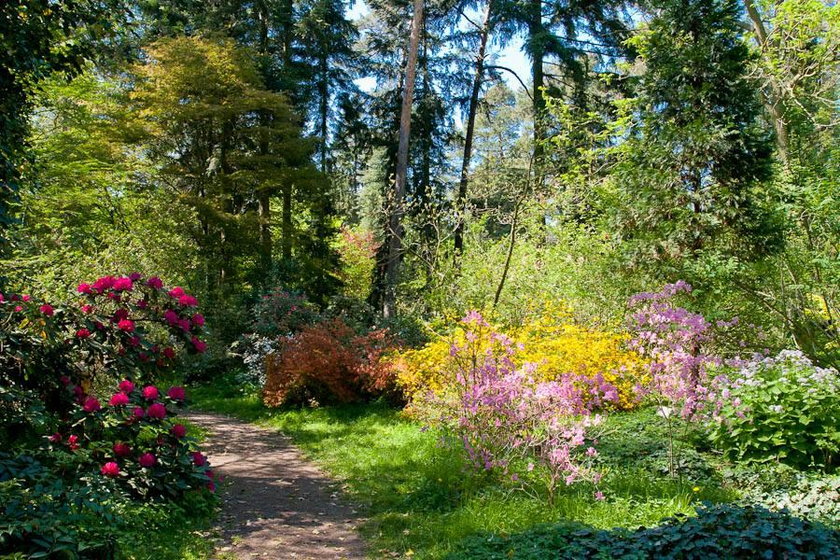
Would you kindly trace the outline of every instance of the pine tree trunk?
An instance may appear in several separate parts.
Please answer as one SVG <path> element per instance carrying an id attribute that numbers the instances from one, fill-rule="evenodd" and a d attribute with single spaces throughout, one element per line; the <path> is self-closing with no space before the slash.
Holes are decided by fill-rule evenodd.
<path id="1" fill-rule="evenodd" d="M 405 76 L 400 124 L 396 172 L 388 223 L 389 244 L 386 265 L 386 281 L 383 300 L 383 316 L 389 318 L 396 316 L 396 291 L 402 247 L 402 227 L 401 222 L 406 184 L 408 161 L 408 154 L 413 94 L 416 70 L 420 31 L 422 27 L 424 4 L 424 0 L 414 0 L 414 9 Z"/>
<path id="2" fill-rule="evenodd" d="M 456 209 L 459 215 L 456 221 L 454 233 L 454 255 L 456 266 L 459 262 L 463 249 L 463 240 L 467 210 L 469 171 L 472 153 L 475 123 L 481 87 L 484 78 L 486 48 L 489 35 L 490 20 L 492 13 L 492 0 L 488 0 L 483 23 L 480 33 L 479 47 L 475 58 L 475 71 L 468 109 L 464 147 L 459 185 L 456 203 Z"/>

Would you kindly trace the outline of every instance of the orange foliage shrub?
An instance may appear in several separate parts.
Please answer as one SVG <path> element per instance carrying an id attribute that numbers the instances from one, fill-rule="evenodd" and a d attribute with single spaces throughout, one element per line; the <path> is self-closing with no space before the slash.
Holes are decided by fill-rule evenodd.
<path id="1" fill-rule="evenodd" d="M 279 406 L 283 404 L 317 404 L 358 402 L 381 396 L 396 400 L 400 398 L 393 372 L 381 359 L 383 355 L 394 347 L 394 342 L 387 329 L 378 329 L 362 335 L 356 333 L 339 318 L 310 325 L 296 335 L 284 338 L 279 352 L 269 355 L 266 361 L 266 380 L 263 391 L 263 398 L 266 406 Z"/>

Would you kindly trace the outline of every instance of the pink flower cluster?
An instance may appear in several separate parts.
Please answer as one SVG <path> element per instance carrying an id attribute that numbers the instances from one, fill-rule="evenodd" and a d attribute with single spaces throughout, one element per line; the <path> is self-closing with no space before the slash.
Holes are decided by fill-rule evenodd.
<path id="1" fill-rule="evenodd" d="M 441 402 L 447 422 L 465 449 L 471 463 L 477 468 L 487 470 L 499 469 L 508 473 L 524 462 L 530 462 L 529 470 L 533 469 L 533 461 L 540 463 L 547 474 L 547 484 L 551 496 L 560 483 L 571 484 L 581 480 L 598 481 L 601 476 L 592 469 L 590 463 L 597 453 L 590 444 L 587 431 L 601 422 L 600 417 L 591 413 L 599 402 L 618 399 L 616 388 L 600 378 L 589 379 L 570 373 L 555 381 L 538 383 L 535 376 L 537 365 L 531 363 L 516 369 L 513 358 L 519 349 L 507 336 L 494 331 L 478 312 L 473 311 L 462 320 L 466 342 L 463 346 L 453 345 L 450 352 L 457 366 L 456 383 L 457 399 L 455 403 Z M 513 472 L 513 478 L 519 481 L 519 473 Z"/>
<path id="2" fill-rule="evenodd" d="M 154 344 L 146 339 L 146 330 L 140 326 L 145 321 L 160 322 L 173 330 L 177 338 L 181 338 L 190 350 L 199 353 L 206 352 L 207 344 L 196 336 L 205 324 L 205 317 L 194 309 L 199 301 L 179 286 L 166 291 L 162 279 L 153 276 L 145 279 L 138 273 L 122 277 L 104 276 L 91 283 L 80 283 L 76 290 L 86 298 L 80 308 L 86 314 L 99 313 L 104 315 L 115 328 L 115 342 L 119 345 L 118 355 L 126 359 L 133 358 L 142 365 L 146 364 L 161 367 L 170 367 L 176 356 L 175 348 Z M 76 331 L 76 340 L 83 341 L 91 337 L 98 331 L 104 332 L 107 340 L 109 335 L 105 325 L 106 321 L 91 320 L 90 325 Z M 55 311 L 48 306 L 44 306 L 43 313 L 49 316 Z"/>
<path id="3" fill-rule="evenodd" d="M 692 419 L 702 412 L 708 399 L 710 382 L 709 369 L 722 364 L 724 360 L 706 350 L 713 339 L 713 326 L 702 315 L 674 305 L 671 299 L 681 293 L 689 294 L 693 290 L 689 284 L 681 281 L 674 284 L 667 284 L 659 293 L 641 293 L 630 298 L 630 304 L 636 308 L 631 317 L 630 329 L 634 336 L 630 343 L 631 348 L 648 359 L 651 376 L 651 386 L 639 389 L 666 401 L 663 410 L 676 410 L 683 419 Z"/>

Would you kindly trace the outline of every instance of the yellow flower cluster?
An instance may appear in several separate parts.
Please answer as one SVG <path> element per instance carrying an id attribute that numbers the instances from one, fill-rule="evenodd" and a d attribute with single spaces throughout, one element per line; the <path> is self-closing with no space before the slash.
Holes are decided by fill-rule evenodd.
<path id="1" fill-rule="evenodd" d="M 587 328 L 575 323 L 570 312 L 562 307 L 548 308 L 534 320 L 527 323 L 512 336 L 523 348 L 517 355 L 517 362 L 537 364 L 536 374 L 539 381 L 554 380 L 567 373 L 573 373 L 592 378 L 600 373 L 605 380 L 617 388 L 619 400 L 615 407 L 625 410 L 636 407 L 638 399 L 635 386 L 646 383 L 647 370 L 645 362 L 637 353 L 626 349 L 627 335 Z"/>
<path id="2" fill-rule="evenodd" d="M 536 375 L 539 381 L 555 380 L 568 373 L 591 377 L 601 374 L 605 380 L 617 388 L 619 400 L 614 407 L 625 410 L 635 407 L 638 399 L 634 387 L 645 382 L 646 370 L 644 360 L 636 353 L 626 349 L 626 335 L 587 328 L 575 323 L 571 313 L 567 308 L 555 304 L 543 308 L 542 312 L 519 328 L 509 330 L 505 333 L 520 346 L 513 361 L 518 366 L 528 363 L 537 364 Z M 451 355 L 452 345 L 467 346 L 466 331 L 459 327 L 452 335 L 439 336 L 422 348 L 406 350 L 390 357 L 397 374 L 398 381 L 411 403 L 429 392 L 439 396 L 445 394 L 460 366 Z M 494 342 L 487 335 L 492 331 L 505 332 L 497 328 L 485 328 L 469 345 L 481 352 Z"/>

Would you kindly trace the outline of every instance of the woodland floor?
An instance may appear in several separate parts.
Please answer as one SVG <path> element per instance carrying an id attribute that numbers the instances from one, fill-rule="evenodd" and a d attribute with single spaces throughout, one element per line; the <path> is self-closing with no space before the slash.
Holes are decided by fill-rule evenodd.
<path id="1" fill-rule="evenodd" d="M 316 466 L 305 459 L 289 439 L 276 431 L 262 428 L 225 416 L 193 411 L 186 418 L 208 431 L 208 438 L 203 447 L 217 475 L 221 475 L 222 510 L 219 519 L 219 531 L 222 541 L 217 548 L 215 557 L 221 560 L 261 558 L 307 560 L 361 559 L 365 557 L 365 547 L 356 529 L 362 520 L 351 505 L 342 500 L 340 488 Z"/>

